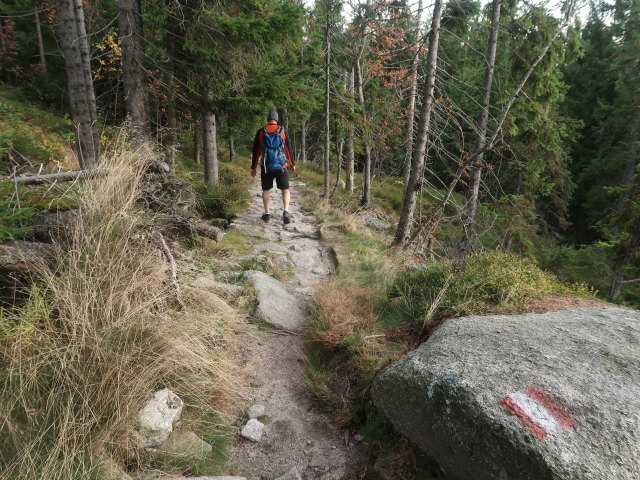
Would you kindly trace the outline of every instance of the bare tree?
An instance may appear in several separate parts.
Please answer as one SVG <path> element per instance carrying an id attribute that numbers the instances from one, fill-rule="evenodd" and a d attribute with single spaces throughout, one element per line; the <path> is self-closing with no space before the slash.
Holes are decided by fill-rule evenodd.
<path id="1" fill-rule="evenodd" d="M 130 136 L 135 149 L 150 144 L 150 139 L 144 86 L 145 82 L 145 77 L 143 65 L 143 48 L 139 22 L 140 14 L 137 8 L 136 0 L 118 0 L 118 15 L 119 33 L 122 51 L 123 80 L 125 95 L 125 105 L 129 121 Z"/>
<path id="2" fill-rule="evenodd" d="M 495 67 L 496 52 L 498 40 L 501 0 L 493 0 L 489 38 L 487 46 L 486 65 L 480 113 L 477 122 L 477 135 L 474 147 L 474 153 L 479 152 L 472 167 L 470 178 L 470 186 L 467 204 L 463 217 L 463 239 L 461 250 L 464 255 L 468 255 L 473 252 L 474 246 L 478 241 L 475 225 L 479 191 L 483 166 L 483 153 L 486 141 L 492 86 Z"/>
<path id="3" fill-rule="evenodd" d="M 347 140 L 347 147 L 346 178 L 346 184 L 345 188 L 350 192 L 353 192 L 354 188 L 354 171 L 355 161 L 354 142 L 355 130 L 353 122 L 349 122 Z M 354 66 L 352 66 L 351 70 L 348 74 L 348 85 L 346 89 L 348 97 L 351 102 L 351 113 L 354 114 L 355 110 L 353 105 L 354 85 Z"/>
<path id="4" fill-rule="evenodd" d="M 203 115 L 202 119 L 203 131 L 203 145 L 205 164 L 204 162 L 205 182 L 214 185 L 218 185 L 219 180 L 218 167 L 217 144 L 217 130 L 215 114 L 211 111 L 211 107 L 207 106 L 207 110 Z M 208 95 L 209 104 L 212 98 L 211 91 Z"/>
<path id="5" fill-rule="evenodd" d="M 330 75 L 331 53 L 331 38 L 330 31 L 331 25 L 332 1 L 326 2 L 326 16 L 325 41 L 326 45 L 325 60 L 325 103 L 324 107 L 325 133 L 325 144 L 323 156 L 324 188 L 324 198 L 329 198 L 330 192 Z"/>
<path id="6" fill-rule="evenodd" d="M 403 172 L 403 193 L 407 189 L 411 168 L 411 163 L 413 148 L 413 134 L 417 85 L 420 45 L 421 29 L 421 19 L 423 4 L 423 0 L 419 0 L 418 9 L 416 17 L 415 40 L 417 48 L 412 61 L 410 72 L 409 102 L 407 114 L 407 130 L 405 140 L 405 160 Z"/>
<path id="7" fill-rule="evenodd" d="M 47 66 L 45 53 L 42 34 L 41 28 L 41 24 L 39 16 L 40 5 L 36 3 L 36 8 L 34 12 L 35 21 L 36 25 L 36 31 L 39 51 L 40 61 L 43 73 L 47 74 Z"/>
<path id="8" fill-rule="evenodd" d="M 436 76 L 439 38 L 442 7 L 442 0 L 435 0 L 428 49 L 426 78 L 419 124 L 416 148 L 413 151 L 409 181 L 405 190 L 400 218 L 394 239 L 394 244 L 404 246 L 410 231 L 416 206 L 417 192 L 420 187 L 425 160 L 425 153 L 428 141 L 431 115 L 433 107 L 433 95 Z"/>
<path id="9" fill-rule="evenodd" d="M 91 71 L 88 38 L 86 33 L 82 0 L 56 0 L 56 7 L 58 18 L 58 32 L 64 57 L 71 114 L 77 139 L 77 152 L 79 164 L 82 169 L 96 168 L 99 160 L 100 148 L 95 96 Z"/>
<path id="10" fill-rule="evenodd" d="M 301 139 L 300 141 L 301 159 L 303 163 L 307 163 L 307 149 L 306 145 L 307 127 L 308 118 L 306 117 L 302 119 L 301 126 Z"/>
<path id="11" fill-rule="evenodd" d="M 356 77 L 358 88 L 358 97 L 363 119 L 364 136 L 363 140 L 365 153 L 365 163 L 363 173 L 363 187 L 361 203 L 363 206 L 367 206 L 370 202 L 371 198 L 371 146 L 367 131 L 368 129 L 368 116 L 366 110 L 366 105 L 364 95 L 363 75 L 361 61 L 364 51 L 364 40 L 355 64 Z"/>

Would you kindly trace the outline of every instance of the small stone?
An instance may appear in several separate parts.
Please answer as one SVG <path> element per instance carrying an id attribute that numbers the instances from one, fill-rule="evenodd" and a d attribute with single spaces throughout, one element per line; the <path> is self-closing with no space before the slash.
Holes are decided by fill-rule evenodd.
<path id="1" fill-rule="evenodd" d="M 265 406 L 261 404 L 255 404 L 250 407 L 247 412 L 250 419 L 256 419 L 261 416 L 265 414 Z"/>
<path id="2" fill-rule="evenodd" d="M 252 418 L 247 423 L 242 429 L 240 433 L 242 437 L 254 442 L 259 442 L 262 437 L 265 425 L 256 419 Z"/>
<path id="3" fill-rule="evenodd" d="M 353 438 L 355 441 L 359 443 L 363 441 L 364 440 L 364 436 L 361 434 L 355 434 Z"/>
<path id="4" fill-rule="evenodd" d="M 325 269 L 321 267 L 320 267 L 312 269 L 312 273 L 313 273 L 317 275 L 326 275 L 327 273 Z"/>
<path id="5" fill-rule="evenodd" d="M 302 478 L 299 470 L 297 467 L 293 467 L 283 475 L 275 479 L 276 480 L 302 480 Z"/>
<path id="6" fill-rule="evenodd" d="M 221 218 L 216 218 L 209 221 L 214 226 L 221 228 L 225 228 L 229 225 L 229 221 L 227 219 Z"/>
<path id="7" fill-rule="evenodd" d="M 302 250 L 302 248 L 298 245 L 294 244 L 289 247 L 289 250 L 296 251 L 298 252 Z"/>

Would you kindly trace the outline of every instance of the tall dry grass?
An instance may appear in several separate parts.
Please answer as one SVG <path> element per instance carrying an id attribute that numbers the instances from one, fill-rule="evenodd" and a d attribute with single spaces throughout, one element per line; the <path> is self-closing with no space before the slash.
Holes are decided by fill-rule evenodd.
<path id="1" fill-rule="evenodd" d="M 177 308 L 166 265 L 153 233 L 154 218 L 138 206 L 149 160 L 120 150 L 108 161 L 113 170 L 107 177 L 91 182 L 79 199 L 81 215 L 55 245 L 55 258 L 37 278 L 26 305 L 18 311 L 0 317 L 0 477 L 25 480 L 44 479 L 58 480 L 107 478 L 101 462 L 114 461 L 121 465 L 135 457 L 136 413 L 157 388 L 169 387 L 185 399 L 186 409 L 208 414 L 228 396 L 233 374 L 224 352 L 224 332 L 233 314 L 225 305 L 195 300 L 198 292 L 185 292 L 186 309 Z"/>

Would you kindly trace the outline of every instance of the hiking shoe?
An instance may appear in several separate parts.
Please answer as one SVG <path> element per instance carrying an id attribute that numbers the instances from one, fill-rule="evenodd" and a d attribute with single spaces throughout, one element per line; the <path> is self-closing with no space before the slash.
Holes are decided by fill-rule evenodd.
<path id="1" fill-rule="evenodd" d="M 290 215 L 288 211 L 284 211 L 283 214 L 283 222 L 284 224 L 288 224 L 291 222 Z"/>
<path id="2" fill-rule="evenodd" d="M 263 213 L 263 216 L 262 214 L 261 219 L 265 222 L 269 222 L 270 218 L 270 214 L 268 213 Z"/>

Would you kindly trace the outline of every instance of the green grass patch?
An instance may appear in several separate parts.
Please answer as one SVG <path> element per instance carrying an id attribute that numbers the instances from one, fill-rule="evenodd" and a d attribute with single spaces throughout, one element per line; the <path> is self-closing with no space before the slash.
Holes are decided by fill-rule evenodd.
<path id="1" fill-rule="evenodd" d="M 40 163 L 59 162 L 63 161 L 73 139 L 73 126 L 71 120 L 67 117 L 48 111 L 34 103 L 21 100 L 18 90 L 5 88 L 0 88 L 0 169 L 8 173 L 9 165 L 5 162 L 10 157 L 20 161 L 24 157 L 34 163 Z"/>

